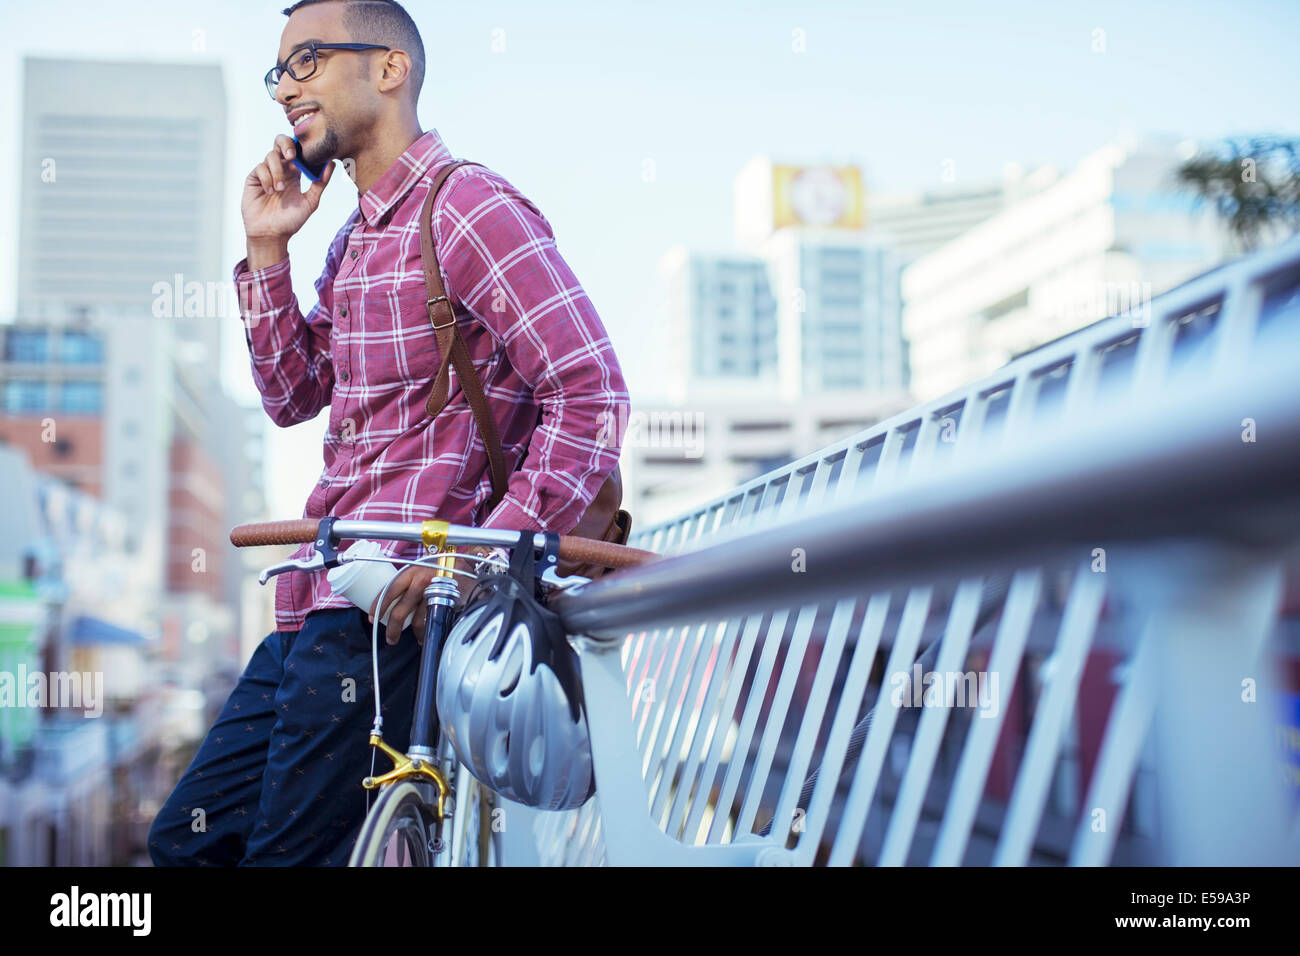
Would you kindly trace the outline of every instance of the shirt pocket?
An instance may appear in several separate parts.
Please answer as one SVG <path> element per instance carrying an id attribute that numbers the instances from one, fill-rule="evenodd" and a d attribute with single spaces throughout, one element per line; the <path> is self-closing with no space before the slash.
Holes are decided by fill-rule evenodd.
<path id="1" fill-rule="evenodd" d="M 405 282 L 377 296 L 374 304 L 375 314 L 372 322 L 368 322 L 365 347 L 368 370 L 374 372 L 367 377 L 381 388 L 413 388 L 426 396 L 441 361 L 436 336 L 428 315 L 426 290 L 421 280 L 417 283 Z"/>

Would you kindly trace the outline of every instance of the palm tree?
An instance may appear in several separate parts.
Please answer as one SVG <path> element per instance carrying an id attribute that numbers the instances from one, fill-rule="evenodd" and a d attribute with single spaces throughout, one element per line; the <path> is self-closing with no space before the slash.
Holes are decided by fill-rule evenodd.
<path id="1" fill-rule="evenodd" d="M 1247 251 L 1256 248 L 1262 240 L 1274 234 L 1300 232 L 1300 140 L 1273 136 L 1258 136 L 1246 138 L 1230 138 L 1208 150 L 1201 151 L 1178 167 L 1177 179 L 1187 189 L 1194 193 L 1200 203 L 1211 203 L 1219 217 Z"/>

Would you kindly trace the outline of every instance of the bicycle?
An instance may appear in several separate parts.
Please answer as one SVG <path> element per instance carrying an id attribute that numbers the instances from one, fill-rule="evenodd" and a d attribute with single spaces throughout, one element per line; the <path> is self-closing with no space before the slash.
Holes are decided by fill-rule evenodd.
<path id="1" fill-rule="evenodd" d="M 323 571 L 357 559 L 434 567 L 437 573 L 425 588 L 426 616 L 408 753 L 403 754 L 384 741 L 378 658 L 379 613 L 375 615 L 372 631 L 372 657 L 376 715 L 368 737 L 372 748 L 372 773 L 361 781 L 366 791 L 379 790 L 378 799 L 369 807 L 349 860 L 349 866 L 430 866 L 503 865 L 500 831 L 493 824 L 496 796 L 463 767 L 438 720 L 435 695 L 438 662 L 443 643 L 454 622 L 460 593 L 454 574 L 477 576 L 452 566 L 458 557 L 491 564 L 489 559 L 455 551 L 457 546 L 519 547 L 529 533 L 455 525 L 439 520 L 407 522 L 352 520 L 329 517 L 246 524 L 232 529 L 229 540 L 237 547 L 314 543 L 316 549 L 309 558 L 291 559 L 262 570 L 259 583 L 291 570 Z M 531 533 L 538 579 L 550 594 L 590 580 L 576 575 L 561 578 L 556 571 L 560 558 L 617 569 L 659 558 L 657 554 L 628 546 L 546 532 Z M 336 550 L 342 541 L 365 539 L 422 543 L 428 553 L 416 560 L 344 555 Z M 393 761 L 393 769 L 376 777 L 373 771 L 377 751 Z M 379 596 L 379 608 L 384 606 L 387 584 Z"/>

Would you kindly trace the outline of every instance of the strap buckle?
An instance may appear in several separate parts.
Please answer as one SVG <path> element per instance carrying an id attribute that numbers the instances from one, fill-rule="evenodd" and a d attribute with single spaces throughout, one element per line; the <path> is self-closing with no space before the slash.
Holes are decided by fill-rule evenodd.
<path id="1" fill-rule="evenodd" d="M 448 303 L 449 310 L 452 314 L 451 319 L 446 323 L 439 325 L 431 320 L 434 329 L 436 330 L 453 326 L 455 322 L 454 310 L 451 309 L 449 300 L 446 295 L 440 295 L 427 300 L 427 308 L 432 309 L 435 303 L 440 301 Z"/>

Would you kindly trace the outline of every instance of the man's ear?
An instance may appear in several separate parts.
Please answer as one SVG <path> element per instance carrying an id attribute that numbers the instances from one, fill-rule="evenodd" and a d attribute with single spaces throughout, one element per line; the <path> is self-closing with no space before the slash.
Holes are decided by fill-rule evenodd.
<path id="1" fill-rule="evenodd" d="M 380 79 L 380 91 L 385 92 L 395 89 L 409 80 L 411 73 L 411 62 L 409 56 L 403 51 L 394 50 L 387 53 L 383 65 L 383 69 Z"/>

